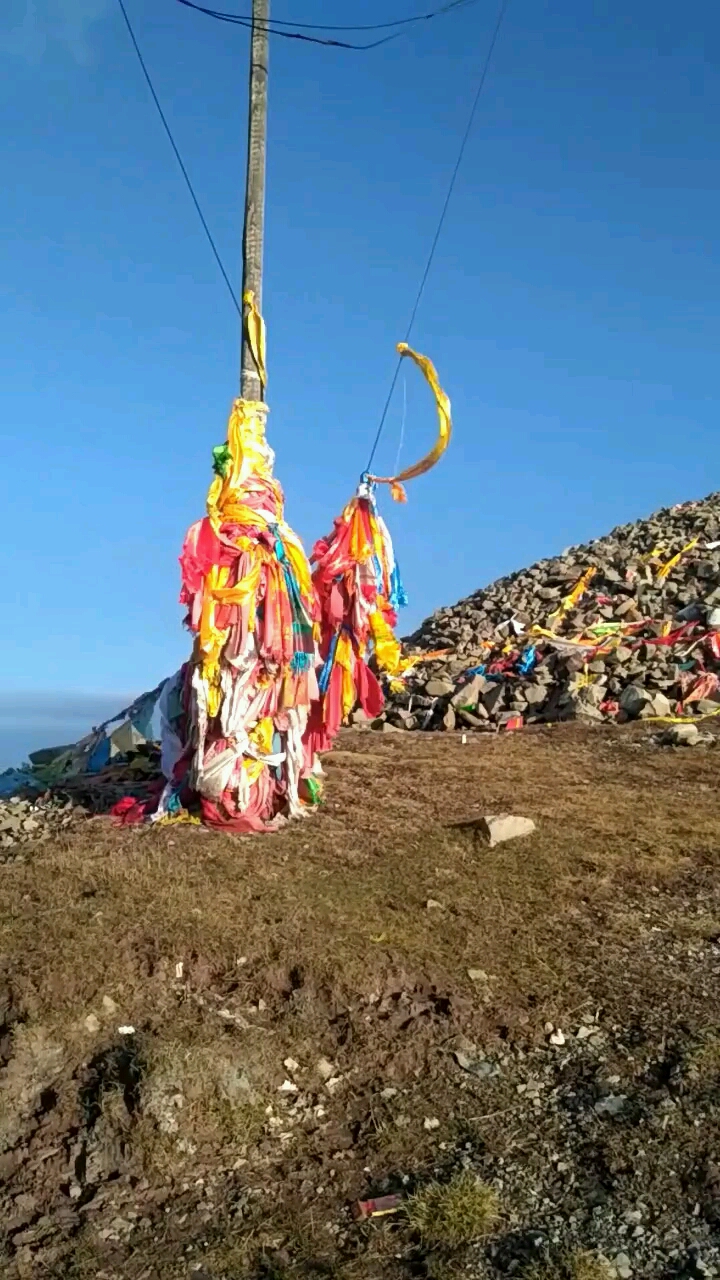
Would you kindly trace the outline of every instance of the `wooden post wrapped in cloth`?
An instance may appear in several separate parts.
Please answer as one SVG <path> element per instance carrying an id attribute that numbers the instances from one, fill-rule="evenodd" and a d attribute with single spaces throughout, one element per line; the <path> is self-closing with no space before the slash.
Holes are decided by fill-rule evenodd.
<path id="1" fill-rule="evenodd" d="M 187 623 L 196 639 L 184 680 L 184 750 L 165 791 L 158 816 L 178 806 L 183 789 L 199 797 L 204 822 L 238 831 L 273 830 L 284 816 L 296 816 L 319 797 L 319 767 L 305 740 L 311 704 L 318 699 L 316 634 L 317 608 L 309 565 L 299 539 L 285 521 L 283 492 L 273 473 L 274 455 L 265 438 L 266 404 L 237 399 L 232 406 L 226 443 L 214 450 L 215 477 L 207 497 L 207 515 L 188 530 L 181 555 L 182 581 L 181 602 L 187 606 Z"/>

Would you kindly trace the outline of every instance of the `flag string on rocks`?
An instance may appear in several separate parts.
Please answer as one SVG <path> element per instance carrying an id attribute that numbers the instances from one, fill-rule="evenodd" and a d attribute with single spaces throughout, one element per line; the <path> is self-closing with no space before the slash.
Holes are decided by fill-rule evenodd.
<path id="1" fill-rule="evenodd" d="M 672 722 L 720 714 L 720 494 L 680 504 L 499 580 L 452 607 L 437 610 L 406 643 L 411 652 L 445 651 L 445 657 L 410 669 L 392 687 L 387 683 L 388 701 L 375 727 L 391 729 L 462 729 L 491 731 L 573 719 L 589 722 L 654 719 Z"/>

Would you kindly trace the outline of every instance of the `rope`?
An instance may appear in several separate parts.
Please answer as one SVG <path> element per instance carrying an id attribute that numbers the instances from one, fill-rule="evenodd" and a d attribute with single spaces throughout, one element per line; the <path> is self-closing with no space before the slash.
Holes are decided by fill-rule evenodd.
<path id="1" fill-rule="evenodd" d="M 403 380 L 403 400 L 401 424 L 398 445 L 395 462 L 393 469 L 393 474 L 397 473 L 399 469 L 400 458 L 404 442 L 407 410 L 407 377 L 405 376 Z"/>
<path id="2" fill-rule="evenodd" d="M 338 39 L 315 37 L 303 33 L 309 30 L 346 31 L 375 31 L 404 27 L 431 19 L 478 2 L 478 0 L 452 0 L 436 10 L 410 18 L 369 25 L 354 25 L 350 26 L 281 21 L 274 19 L 260 25 L 268 34 L 328 47 L 365 51 L 374 49 L 403 35 L 404 30 L 395 30 L 390 34 L 366 44 L 357 44 Z M 177 0 L 185 7 L 222 22 L 252 30 L 253 20 L 250 15 L 236 14 L 209 8 L 190 0 Z"/>
<path id="3" fill-rule="evenodd" d="M 213 254 L 238 314 L 242 320 L 242 309 L 239 303 L 200 205 L 187 170 L 173 136 L 140 49 L 123 0 L 117 0 L 138 60 L 166 134 L 169 140 Z"/>
<path id="4" fill-rule="evenodd" d="M 482 70 L 478 86 L 471 109 L 438 223 L 407 328 L 404 341 L 408 343 L 412 331 L 443 228 L 453 192 L 465 152 L 502 24 L 510 0 L 501 0 L 499 12 Z M 397 382 L 402 362 L 401 356 L 396 366 L 365 471 L 370 471 L 384 428 L 390 404 Z"/>

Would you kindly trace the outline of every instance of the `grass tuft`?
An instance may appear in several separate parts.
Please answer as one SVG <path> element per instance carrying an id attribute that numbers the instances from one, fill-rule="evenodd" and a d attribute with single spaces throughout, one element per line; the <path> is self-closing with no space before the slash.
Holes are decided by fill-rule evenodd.
<path id="1" fill-rule="evenodd" d="M 691 1075 L 703 1081 L 715 1079 L 720 1073 L 720 1037 L 716 1030 L 706 1029 L 700 1041 L 688 1057 L 688 1065 Z"/>
<path id="2" fill-rule="evenodd" d="M 563 1255 L 554 1261 L 536 1263 L 523 1271 L 523 1280 L 611 1280 L 613 1273 L 611 1266 L 607 1259 L 601 1254 L 585 1250 L 576 1250 Z"/>
<path id="3" fill-rule="evenodd" d="M 489 1235 L 501 1215 L 498 1197 L 493 1188 L 482 1182 L 469 1172 L 462 1172 L 444 1184 L 436 1182 L 430 1184 L 415 1195 L 408 1203 L 407 1212 L 411 1226 L 426 1244 L 454 1248 L 471 1244 Z"/>

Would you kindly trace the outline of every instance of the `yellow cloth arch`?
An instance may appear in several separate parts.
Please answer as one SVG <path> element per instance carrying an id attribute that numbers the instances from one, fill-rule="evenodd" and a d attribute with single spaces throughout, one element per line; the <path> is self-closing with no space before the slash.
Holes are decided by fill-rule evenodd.
<path id="1" fill-rule="evenodd" d="M 439 423 L 438 436 L 431 450 L 417 462 L 391 477 L 382 477 L 371 474 L 367 477 L 371 482 L 388 484 L 391 488 L 391 494 L 396 501 L 406 501 L 406 496 L 403 487 L 403 482 L 419 476 L 432 468 L 446 450 L 451 437 L 452 425 L 450 400 L 440 385 L 436 369 L 429 358 L 415 351 L 406 343 L 398 343 L 397 350 L 401 357 L 409 357 L 421 370 L 433 393 L 437 408 Z"/>

